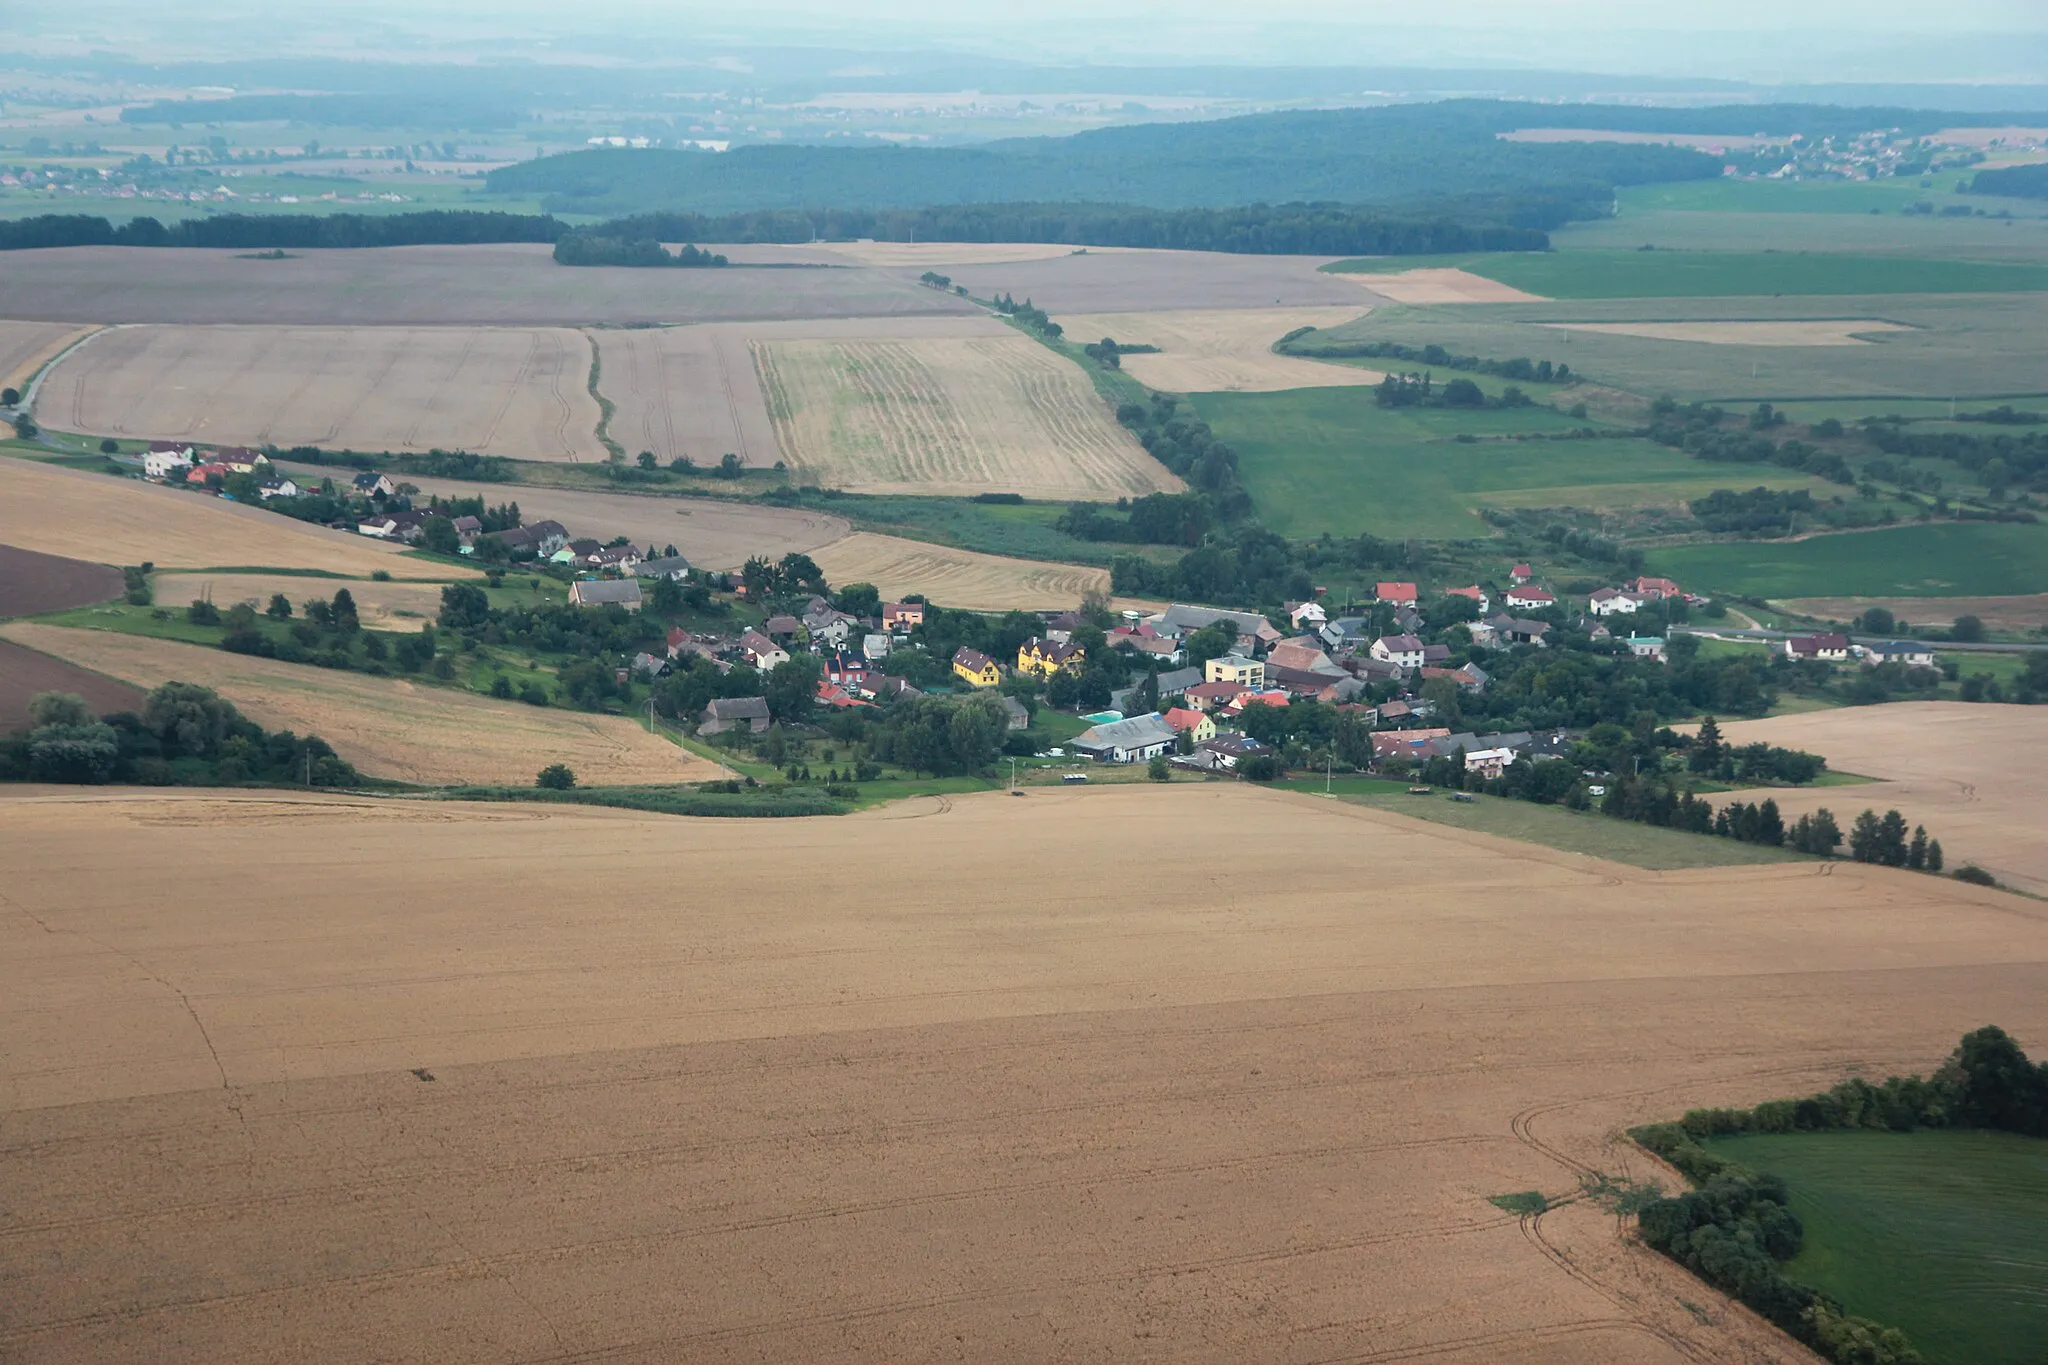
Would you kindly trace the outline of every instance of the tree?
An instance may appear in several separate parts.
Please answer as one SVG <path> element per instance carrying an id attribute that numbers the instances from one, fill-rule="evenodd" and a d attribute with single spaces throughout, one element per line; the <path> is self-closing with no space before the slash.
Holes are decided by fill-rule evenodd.
<path id="1" fill-rule="evenodd" d="M 422 544 L 423 548 L 432 552 L 447 555 L 458 555 L 461 549 L 460 535 L 449 516 L 429 516 L 424 522 Z"/>
<path id="2" fill-rule="evenodd" d="M 719 476 L 728 479 L 740 477 L 743 469 L 742 463 L 737 454 L 729 452 L 721 456 L 717 471 Z"/>
<path id="3" fill-rule="evenodd" d="M 17 406 L 20 400 L 20 393 L 16 388 L 8 387 L 0 390 L 0 406 L 11 407 Z"/>
<path id="4" fill-rule="evenodd" d="M 1236 624 L 1227 617 L 1189 634 L 1183 642 L 1189 666 L 1201 668 L 1209 659 L 1223 656 L 1235 649 L 1238 638 Z"/>
<path id="5" fill-rule="evenodd" d="M 440 608 L 437 617 L 440 626 L 455 630 L 474 630 L 487 624 L 491 610 L 489 598 L 483 589 L 472 584 L 450 584 L 442 587 Z"/>
<path id="6" fill-rule="evenodd" d="M 1687 765 L 1694 773 L 1711 773 L 1717 771 L 1724 753 L 1724 747 L 1716 721 L 1711 714 L 1704 718 L 1696 735 Z"/>
<path id="7" fill-rule="evenodd" d="M 1880 861 L 1880 833 L 1879 820 L 1874 810 L 1867 809 L 1854 820 L 1849 836 L 1849 845 L 1851 857 L 1858 862 L 1868 863 Z"/>
<path id="8" fill-rule="evenodd" d="M 1878 861 L 1889 867 L 1904 867 L 1907 857 L 1907 827 L 1901 814 L 1895 810 L 1888 810 L 1879 822 L 1878 848 Z"/>
<path id="9" fill-rule="evenodd" d="M 1928 848 L 1928 837 L 1924 827 L 1915 825 L 1907 852 L 1905 865 L 1911 870 L 1925 870 Z"/>
<path id="10" fill-rule="evenodd" d="M 1168 761 L 1163 755 L 1156 755 L 1148 761 L 1147 774 L 1148 780 L 1156 782 L 1165 782 L 1170 780 L 1171 773 Z"/>
<path id="11" fill-rule="evenodd" d="M 1931 873 L 1938 873 L 1943 870 L 1944 858 L 1942 847 L 1938 840 L 1930 840 L 1927 850 L 1925 870 Z"/>
<path id="12" fill-rule="evenodd" d="M 187 608 L 187 622 L 194 625 L 219 625 L 221 617 L 219 610 L 209 601 L 202 599 L 195 599 Z"/>
<path id="13" fill-rule="evenodd" d="M 120 448 L 118 441 L 112 438 L 106 438 L 101 441 L 99 447 L 101 453 L 109 455 L 117 454 Z"/>
<path id="14" fill-rule="evenodd" d="M 1953 640 L 1960 642 L 1981 642 L 1985 637 L 1985 630 L 1981 619 L 1973 615 L 1964 615 L 1954 619 L 1950 633 Z"/>
<path id="15" fill-rule="evenodd" d="M 536 787 L 551 790 L 569 790 L 577 784 L 575 774 L 566 764 L 554 763 L 540 770 L 536 778 Z"/>
<path id="16" fill-rule="evenodd" d="M 772 715 L 787 725 L 806 722 L 815 710 L 817 689 L 823 675 L 823 662 L 811 654 L 795 654 L 768 672 L 762 689 Z"/>
<path id="17" fill-rule="evenodd" d="M 639 469 L 653 471 L 658 467 L 658 461 L 654 452 L 650 450 L 642 450 L 636 458 Z"/>
<path id="18" fill-rule="evenodd" d="M 265 614 L 272 619 L 279 620 L 289 619 L 292 615 L 292 607 L 288 598 L 283 593 L 275 593 L 271 597 Z"/>
<path id="19" fill-rule="evenodd" d="M 965 699 L 954 706 L 947 728 L 947 740 L 951 758 L 961 771 L 976 772 L 988 767 L 998 757 L 1007 722 L 998 699 L 983 695 Z"/>
<path id="20" fill-rule="evenodd" d="M 76 694 L 53 691 L 46 691 L 33 695 L 29 707 L 30 717 L 36 726 L 71 726 L 89 724 L 98 719 L 87 702 Z"/>
<path id="21" fill-rule="evenodd" d="M 205 758 L 213 757 L 241 717 L 232 705 L 204 686 L 182 682 L 168 682 L 154 689 L 145 700 L 142 716 L 143 725 L 163 744 L 167 757 L 186 755 Z"/>
<path id="22" fill-rule="evenodd" d="M 331 602 L 333 624 L 335 629 L 345 634 L 352 634 L 361 628 L 356 606 L 351 592 L 345 588 L 337 591 Z"/>

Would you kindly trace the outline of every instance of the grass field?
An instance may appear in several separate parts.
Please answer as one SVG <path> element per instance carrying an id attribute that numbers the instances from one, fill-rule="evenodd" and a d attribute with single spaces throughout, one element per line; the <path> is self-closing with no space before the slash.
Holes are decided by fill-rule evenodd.
<path id="1" fill-rule="evenodd" d="M 1814 597 L 1952 597 L 2018 595 L 2037 591 L 2048 578 L 2048 525 L 1956 522 L 1937 522 L 1779 542 L 1722 542 L 1654 548 L 1646 552 L 1653 571 L 1708 590 L 1774 599 Z"/>
<path id="2" fill-rule="evenodd" d="M 1742 296 L 2003 293 L 2048 290 L 2048 265 L 1810 252 L 1617 251 L 1576 250 L 1544 253 L 1496 253 L 1440 258 L 1372 258 L 1336 262 L 1325 268 L 1334 273 L 1390 273 L 1426 266 L 1460 269 L 1548 299 L 1626 299 Z"/>
<path id="3" fill-rule="evenodd" d="M 101 1359 L 409 1358 L 450 1365 L 569 1356 L 755 1362 L 893 1357 L 922 1341 L 964 1360 L 1507 1360 L 1594 1365 L 1797 1358 L 1792 1346 L 1704 1292 L 1576 1194 L 1587 1168 L 1623 1175 L 1638 1161 L 1618 1133 L 1686 1103 L 1748 1104 L 1864 1070 L 1927 1071 L 1962 1028 L 1996 1017 L 2031 1046 L 2048 1026 L 2048 925 L 2011 897 L 1875 869 L 1797 864 L 1649 872 L 1247 783 L 942 794 L 835 819 L 701 821 L 578 807 L 196 791 L 0 791 L 12 914 L 0 917 L 9 1235 L 0 1239 L 0 1354 L 23 1365 Z M 1534 1189 L 1553 1201 L 1538 1225 L 1500 1210 L 1488 1196 Z M 1344 850 L 1276 866 L 1261 849 Z M 440 875 L 451 847 L 479 876 Z"/>
<path id="4" fill-rule="evenodd" d="M 1805 1225 L 1804 1250 L 1784 1268 L 1789 1277 L 1838 1299 L 1850 1312 L 1903 1329 L 1932 1365 L 2037 1365 L 2048 1334 L 2048 1141 L 1999 1132 L 1925 1131 L 1906 1134 L 1847 1132 L 1745 1136 L 1708 1142 L 1716 1154 L 1787 1180 L 1793 1210 Z"/>
<path id="5" fill-rule="evenodd" d="M 1456 436 L 1573 430 L 1586 424 L 1547 408 L 1466 412 L 1379 408 L 1369 389 L 1321 389 L 1272 394 L 1204 394 L 1192 400 L 1197 411 L 1241 456 L 1240 475 L 1264 523 L 1287 536 L 1370 533 L 1392 537 L 1457 538 L 1489 534 L 1474 510 L 1482 505 L 1611 507 L 1670 506 L 1730 484 L 1811 487 L 1811 479 L 1747 469 L 1733 475 L 1639 438 L 1458 442 Z"/>
<path id="6" fill-rule="evenodd" d="M 1079 368 L 1028 337 L 1008 336 L 949 340 L 756 342 L 752 351 L 784 458 L 802 481 L 859 491 L 964 496 L 982 492 L 1018 492 L 1035 498 L 1108 500 L 1180 488 L 1180 482 L 1118 426 Z"/>

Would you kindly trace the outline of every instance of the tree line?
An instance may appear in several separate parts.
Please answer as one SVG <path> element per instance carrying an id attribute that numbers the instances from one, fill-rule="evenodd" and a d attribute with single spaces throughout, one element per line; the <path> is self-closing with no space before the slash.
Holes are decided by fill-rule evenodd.
<path id="1" fill-rule="evenodd" d="M 0 738 L 0 781 L 204 786 L 251 785 L 351 786 L 359 782 L 357 771 L 318 736 L 266 731 L 208 688 L 174 680 L 149 691 L 139 712 L 122 711 L 99 715 L 78 695 L 53 691 L 36 694 L 30 701 L 31 729 Z"/>
<path id="2" fill-rule="evenodd" d="M 568 266 L 609 266 L 675 268 L 718 268 L 729 265 L 726 257 L 688 244 L 672 253 L 657 238 L 629 238 L 599 232 L 568 232 L 555 242 L 553 258 L 557 264 Z"/>
<path id="3" fill-rule="evenodd" d="M 258 249 L 368 248 L 437 244 L 554 243 L 568 228 L 552 216 L 521 215 L 495 211 L 423 211 L 385 215 L 335 214 L 224 214 L 182 220 L 167 225 L 152 217 L 137 217 L 117 227 L 101 216 L 56 214 L 0 222 L 0 251 L 81 246 Z"/>
<path id="4" fill-rule="evenodd" d="M 1513 381 L 1568 384 L 1576 379 L 1568 363 L 1515 357 L 1504 360 L 1454 353 L 1435 343 L 1417 347 L 1391 341 L 1362 341 L 1324 340 L 1315 336 L 1319 329 L 1308 325 L 1285 334 L 1275 346 L 1283 354 L 1315 358 L 1390 358 L 1442 369 L 1480 373 Z"/>

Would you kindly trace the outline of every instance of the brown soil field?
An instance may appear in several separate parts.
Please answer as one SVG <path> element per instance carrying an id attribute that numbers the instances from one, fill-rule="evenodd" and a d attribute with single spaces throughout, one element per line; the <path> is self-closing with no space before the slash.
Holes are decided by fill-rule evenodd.
<path id="1" fill-rule="evenodd" d="M 1357 286 L 1345 277 L 1319 272 L 1332 257 L 1260 256 L 1185 251 L 1091 250 L 1044 259 L 960 266 L 947 272 L 977 297 L 988 298 L 1007 292 L 1020 300 L 1027 298 L 1056 317 L 1070 313 L 1118 313 L 1178 310 L 1360 305 Z M 894 273 L 912 288 L 924 265 L 899 267 Z"/>
<path id="2" fill-rule="evenodd" d="M 139 710 L 144 697 L 141 689 L 5 640 L 0 640 L 0 735 L 30 727 L 29 704 L 38 693 L 53 691 L 70 693 L 83 697 L 100 714 L 124 710 Z"/>
<path id="3" fill-rule="evenodd" d="M 1425 305 L 1475 303 L 1543 302 L 1544 298 L 1460 269 L 1452 268 L 1419 268 L 1385 274 L 1349 274 L 1337 277 L 1350 281 L 1383 297 L 1400 303 Z"/>
<path id="4" fill-rule="evenodd" d="M 0 388 L 26 389 L 32 376 L 50 359 L 79 338 L 90 333 L 92 328 L 37 322 L 0 321 Z"/>
<path id="5" fill-rule="evenodd" d="M 1965 1029 L 1996 1019 L 2036 1052 L 2048 1041 L 2048 911 L 2012 896 L 1883 870 L 1789 864 L 1657 874 L 1498 841 L 1311 797 L 1188 783 L 926 800 L 840 820 L 691 822 L 567 808 L 167 792 L 3 794 L 10 860 L 0 938 L 4 1022 L 0 1354 L 23 1365 L 84 1360 L 1106 1361 L 1797 1362 L 1813 1359 L 1627 1236 L 1623 1223 L 1583 1198 L 1533 1219 L 1502 1214 L 1488 1196 L 1532 1189 L 1570 1200 L 1591 1176 L 1673 1178 L 1617 1139 L 1619 1129 L 1697 1104 L 1749 1104 L 1863 1074 L 1930 1069 Z M 1372 895 L 1351 861 L 1188 856 L 1189 848 L 1373 847 Z M 791 868 L 834 868 L 830 894 Z"/>
<path id="6" fill-rule="evenodd" d="M 727 452 L 738 454 L 746 465 L 767 468 L 782 457 L 749 344 L 782 341 L 956 340 L 966 338 L 1014 338 L 1012 330 L 987 315 L 829 320 L 593 331 L 602 362 L 600 390 L 616 407 L 608 433 L 631 453 L 652 449 L 664 463 L 682 454 L 704 465 L 714 464 Z"/>
<path id="7" fill-rule="evenodd" d="M 529 460 L 602 461 L 605 453 L 595 434 L 600 412 L 587 387 L 592 354 L 586 336 L 570 329 L 353 327 L 135 326 L 110 328 L 64 358 L 46 378 L 38 400 L 38 415 L 50 427 L 90 434 L 249 445 L 304 445 L 372 451 L 463 450 Z"/>
<path id="8" fill-rule="evenodd" d="M 122 595 L 126 583 L 120 570 L 106 565 L 25 550 L 0 543 L 0 618 L 37 614 L 98 603 Z"/>
<path id="9" fill-rule="evenodd" d="M 845 519 L 810 510 L 779 508 L 711 498 L 668 497 L 476 483 L 419 476 L 406 477 L 424 493 L 444 497 L 485 496 L 492 504 L 509 499 L 519 504 L 526 524 L 548 519 L 561 522 L 573 535 L 607 541 L 624 534 L 640 547 L 674 544 L 692 564 L 716 570 L 735 569 L 757 554 L 776 560 L 790 552 L 810 552 L 845 537 L 851 528 Z"/>
<path id="10" fill-rule="evenodd" d="M 1604 323 L 1550 322 L 1536 325 L 1568 332 L 1591 332 L 1660 340 L 1708 344 L 1771 347 L 1869 346 L 1868 335 L 1912 331 L 1911 327 L 1875 319 L 1850 320 L 1728 321 L 1687 321 Z"/>
<path id="11" fill-rule="evenodd" d="M 415 629 L 422 620 L 433 620 L 440 608 L 441 582 L 348 580 L 288 575 L 197 573 L 157 573 L 151 580 L 157 602 L 177 608 L 203 597 L 223 610 L 239 602 L 250 602 L 260 611 L 266 608 L 273 594 L 282 593 L 292 604 L 296 615 L 303 615 L 303 604 L 314 598 L 331 599 L 337 591 L 346 587 L 356 604 L 362 624 L 378 628 Z"/>
<path id="12" fill-rule="evenodd" d="M 885 271 L 863 268 L 800 270 L 664 270 L 557 267 L 547 245 L 514 244 L 302 251 L 286 261 L 241 260 L 235 251 L 87 247 L 9 252 L 5 312 L 15 319 L 82 323 L 562 326 L 636 322 L 665 324 L 729 320 L 973 313 L 975 306 Z"/>
<path id="13" fill-rule="evenodd" d="M 1364 369 L 1275 354 L 1272 348 L 1279 338 L 1300 327 L 1332 327 L 1360 317 L 1356 305 L 1348 307 L 1276 309 L 1236 309 L 1069 315 L 1060 317 L 1069 338 L 1083 343 L 1109 337 L 1123 343 L 1158 345 L 1162 353 L 1123 356 L 1120 366 L 1147 386 L 1172 392 L 1271 392 L 1298 388 L 1360 386 L 1379 382 L 1384 375 Z"/>
<path id="14" fill-rule="evenodd" d="M 753 356 L 783 457 L 802 481 L 870 493 L 967 496 L 983 492 L 1018 492 L 1034 498 L 1111 500 L 1184 487 L 1113 420 L 1107 406 L 1076 365 L 1026 337 L 1011 335 L 966 339 L 755 342 Z"/>
<path id="15" fill-rule="evenodd" d="M 1774 603 L 1783 609 L 1814 618 L 1847 622 L 1874 605 L 1891 610 L 1896 618 L 1918 623 L 1947 623 L 1962 615 L 1975 615 L 1993 629 L 2029 629 L 2048 624 L 2048 593 L 2030 595 L 1951 598 L 1813 598 L 1789 599 Z"/>
<path id="16" fill-rule="evenodd" d="M 6 638 L 148 689 L 174 679 L 212 687 L 264 728 L 318 734 L 365 774 L 424 784 L 487 783 L 527 785 L 541 768 L 555 762 L 567 763 L 585 785 L 698 781 L 718 776 L 718 767 L 642 730 L 629 719 L 526 706 L 458 690 L 238 655 L 215 649 L 108 632 L 18 622 L 0 628 Z"/>
<path id="17" fill-rule="evenodd" d="M 1077 606 L 1088 592 L 1109 592 L 1109 575 L 1106 569 L 997 556 L 878 534 L 859 532 L 811 553 L 831 584 L 866 582 L 874 585 L 888 599 L 919 593 L 940 606 L 981 611 L 1068 609 Z"/>
<path id="18" fill-rule="evenodd" d="M 406 556 L 399 548 L 216 498 L 133 480 L 62 469 L 13 458 L 0 458 L 0 543 L 77 559 L 114 559 L 133 564 L 151 562 L 163 568 L 254 567 L 315 569 L 362 577 L 381 570 L 403 579 L 451 579 L 478 574 Z"/>
<path id="19" fill-rule="evenodd" d="M 1834 813 L 1845 835 L 1853 818 L 1864 809 L 1898 809 L 1910 824 L 1921 824 L 1942 844 L 1948 869 L 1973 862 L 2014 887 L 2048 896 L 2048 822 L 2042 819 L 2040 782 L 2030 760 L 2048 750 L 2048 708 L 1952 702 L 1910 702 L 1822 711 L 1723 725 L 1724 738 L 1737 743 L 1763 742 L 1823 754 L 1832 769 L 1884 780 L 1869 785 L 1743 793 L 1741 800 L 1775 799 L 1789 819 L 1824 806 Z"/>

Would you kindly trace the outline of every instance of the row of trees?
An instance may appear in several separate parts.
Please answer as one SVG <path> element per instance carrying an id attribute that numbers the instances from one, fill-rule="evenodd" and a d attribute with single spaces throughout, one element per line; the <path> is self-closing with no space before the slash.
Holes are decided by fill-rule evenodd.
<path id="1" fill-rule="evenodd" d="M 78 695 L 53 691 L 38 694 L 30 700 L 31 729 L 0 739 L 0 780 L 72 783 L 134 783 L 152 785 L 353 785 L 359 780 L 356 771 L 319 737 L 265 731 L 207 687 L 171 681 L 149 692 L 139 712 L 116 712 L 100 716 Z"/>
<path id="2" fill-rule="evenodd" d="M 1375 389 L 1376 404 L 1384 408 L 1437 408 L 1475 410 L 1494 408 L 1516 408 L 1532 406 L 1533 402 L 1524 391 L 1512 385 L 1505 387 L 1499 399 L 1489 398 L 1474 381 L 1461 377 L 1450 379 L 1439 390 L 1429 372 L 1412 373 L 1388 373 Z"/>
<path id="3" fill-rule="evenodd" d="M 432 244 L 553 243 L 568 229 L 554 217 L 477 211 L 423 211 L 385 215 L 335 214 L 225 214 L 185 219 L 167 225 L 152 217 L 137 217 L 117 227 L 101 216 L 51 214 L 0 222 L 0 251 L 80 246 L 260 249 L 364 248 Z"/>
<path id="4" fill-rule="evenodd" d="M 669 268 L 718 268 L 728 266 L 727 257 L 687 244 L 673 253 L 654 238 L 626 238 L 595 232 L 571 232 L 563 235 L 554 243 L 553 259 L 558 264 L 568 266 L 613 266 Z"/>
<path id="5" fill-rule="evenodd" d="M 1513 381 L 1567 384 L 1576 379 L 1568 364 L 1517 357 L 1504 360 L 1455 353 L 1436 343 L 1418 347 L 1391 341 L 1349 341 L 1324 339 L 1312 325 L 1287 333 L 1276 346 L 1282 353 L 1317 358 L 1390 358 L 1441 369 L 1480 373 Z"/>

